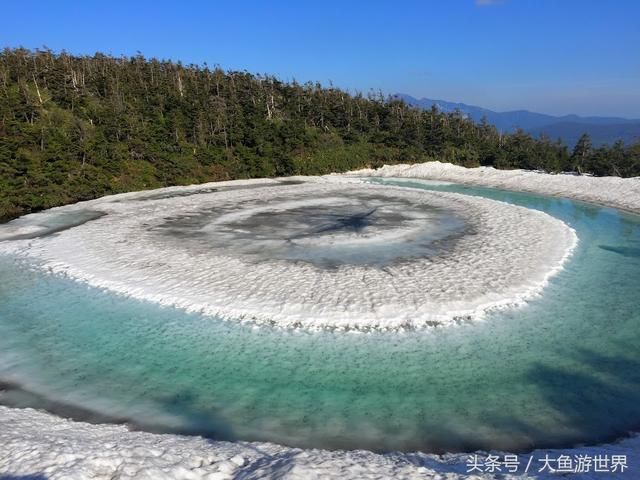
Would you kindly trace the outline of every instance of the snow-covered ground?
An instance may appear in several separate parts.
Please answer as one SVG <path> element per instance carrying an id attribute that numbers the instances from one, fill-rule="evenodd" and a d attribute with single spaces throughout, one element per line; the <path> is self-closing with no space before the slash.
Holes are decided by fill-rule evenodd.
<path id="1" fill-rule="evenodd" d="M 297 184 L 227 183 L 232 189 L 212 191 L 205 187 L 199 192 L 191 187 L 158 191 L 139 197 L 111 197 L 31 215 L 0 227 L 6 241 L 0 243 L 0 251 L 10 251 L 41 261 L 44 268 L 122 294 L 226 318 L 289 327 L 320 328 L 397 329 L 455 322 L 477 316 L 490 309 L 516 305 L 540 292 L 550 276 L 559 271 L 577 242 L 575 232 L 564 223 L 544 213 L 491 200 L 455 194 L 340 181 L 330 178 L 311 178 Z M 59 225 L 69 221 L 73 228 L 59 229 L 55 235 L 33 236 L 62 216 Z"/>
<path id="2" fill-rule="evenodd" d="M 448 163 L 434 162 L 417 164 L 386 165 L 378 169 L 367 169 L 349 172 L 348 175 L 365 176 L 416 178 L 429 179 L 518 191 L 570 198 L 640 213 L 640 177 L 631 178 L 582 176 L 570 174 L 552 174 L 522 170 L 498 170 L 491 167 L 466 168 Z"/>
<path id="3" fill-rule="evenodd" d="M 637 478 L 640 461 L 640 437 L 633 437 L 613 444 L 564 450 L 540 450 L 518 456 L 518 473 L 510 474 L 505 465 L 493 473 L 485 473 L 489 465 L 486 452 L 477 452 L 477 459 L 470 460 L 470 454 L 445 454 L 401 453 L 377 454 L 366 451 L 334 451 L 297 449 L 267 443 L 231 442 L 217 442 L 199 438 L 128 431 L 124 426 L 94 425 L 61 419 L 49 414 L 28 409 L 11 409 L 0 406 L 0 478 L 59 479 L 137 479 L 159 480 L 168 479 L 246 479 L 439 479 L 520 478 L 532 458 L 527 478 L 558 478 L 559 474 L 550 474 L 543 461 L 546 455 L 553 461 L 566 454 L 577 467 L 577 455 L 592 459 L 599 455 L 609 459 L 609 472 L 613 455 L 624 457 L 627 467 L 625 473 L 596 473 L 592 463 L 588 473 L 575 474 L 581 478 Z M 492 452 L 502 463 L 507 458 L 504 453 Z M 467 474 L 474 463 L 478 466 L 472 474 Z M 559 463 L 551 462 L 554 469 Z"/>

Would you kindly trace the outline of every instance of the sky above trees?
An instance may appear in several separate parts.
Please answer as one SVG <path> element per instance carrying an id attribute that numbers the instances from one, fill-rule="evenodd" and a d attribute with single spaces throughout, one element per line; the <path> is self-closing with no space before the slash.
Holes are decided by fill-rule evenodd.
<path id="1" fill-rule="evenodd" d="M 141 53 L 147 56 L 253 72 L 274 74 L 285 80 L 316 81 L 366 93 L 371 89 L 390 94 L 396 92 L 479 105 L 496 110 L 526 109 L 552 114 L 611 115 L 640 118 L 640 2 L 629 0 L 610 2 L 583 0 L 550 0 L 366 1 L 358 2 L 326 0 L 322 2 L 248 1 L 219 2 L 199 1 L 121 1 L 52 2 L 27 0 L 3 3 L 0 47 L 48 47 L 56 51 L 65 50 L 79 55 L 100 51 L 118 56 Z"/>

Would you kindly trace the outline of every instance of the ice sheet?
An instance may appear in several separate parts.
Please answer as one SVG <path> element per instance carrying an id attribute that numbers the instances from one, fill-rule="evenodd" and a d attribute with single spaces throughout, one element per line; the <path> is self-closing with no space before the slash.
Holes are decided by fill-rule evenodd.
<path id="1" fill-rule="evenodd" d="M 20 232 L 29 231 L 30 224 L 45 225 L 49 216 L 68 216 L 72 225 L 51 235 L 16 239 L 14 221 L 0 227 L 10 241 L 0 242 L 0 249 L 39 259 L 50 272 L 61 273 L 114 292 L 223 318 L 286 327 L 356 329 L 396 329 L 455 323 L 480 316 L 488 310 L 517 305 L 540 293 L 550 276 L 560 270 L 577 242 L 575 232 L 564 223 L 544 213 L 491 200 L 452 193 L 419 191 L 405 188 L 351 183 L 330 178 L 309 178 L 296 184 L 269 184 L 241 181 L 233 188 L 198 191 L 193 187 L 173 187 L 169 196 L 158 192 L 105 198 L 17 219 Z M 82 223 L 73 220 L 73 212 L 103 212 Z"/>

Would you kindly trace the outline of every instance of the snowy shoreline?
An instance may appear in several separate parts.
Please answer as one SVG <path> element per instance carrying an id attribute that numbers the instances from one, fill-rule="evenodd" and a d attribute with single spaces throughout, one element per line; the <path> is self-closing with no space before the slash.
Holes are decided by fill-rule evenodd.
<path id="1" fill-rule="evenodd" d="M 640 215 L 640 177 L 629 178 L 584 176 L 569 174 L 550 174 L 536 171 L 518 170 L 500 170 L 490 167 L 466 168 L 448 163 L 436 162 L 428 162 L 419 164 L 409 164 L 387 165 L 377 169 L 367 169 L 357 170 L 338 175 L 362 177 L 392 177 L 425 179 L 443 181 L 523 192 L 574 199 L 603 206 L 612 207 Z"/>
<path id="2" fill-rule="evenodd" d="M 26 476 L 36 479 L 122 479 L 185 480 L 206 479 L 210 480 L 287 478 L 292 479 L 332 478 L 341 479 L 463 479 L 521 478 L 524 467 L 512 476 L 503 468 L 501 473 L 475 473 L 469 476 L 470 454 L 486 459 L 488 452 L 444 454 L 398 453 L 378 454 L 364 450 L 348 451 L 307 450 L 268 443 L 211 441 L 204 438 L 130 431 L 122 425 L 96 425 L 62 419 L 47 413 L 29 409 L 16 409 L 0 406 L 0 477 Z M 530 456 L 536 462 L 526 478 L 557 478 L 557 474 L 538 472 L 545 455 L 555 459 L 562 455 L 574 456 L 625 455 L 630 479 L 640 462 L 640 437 L 636 435 L 610 444 L 569 449 L 543 449 L 520 455 L 523 465 Z M 615 478 L 608 473 L 579 474 L 580 478 Z M 504 458 L 505 452 L 490 452 Z"/>

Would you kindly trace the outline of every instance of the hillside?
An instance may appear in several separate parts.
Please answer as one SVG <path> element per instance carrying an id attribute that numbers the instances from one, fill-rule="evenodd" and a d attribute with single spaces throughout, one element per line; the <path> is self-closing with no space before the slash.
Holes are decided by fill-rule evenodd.
<path id="1" fill-rule="evenodd" d="M 614 149 L 592 149 L 588 143 L 572 154 L 562 145 L 546 140 L 536 140 L 521 132 L 503 136 L 491 125 L 477 124 L 461 115 L 417 109 L 398 100 L 349 94 L 336 88 L 324 88 L 319 84 L 282 83 L 278 78 L 145 58 L 141 56 L 117 58 L 98 53 L 92 56 L 76 56 L 44 50 L 6 49 L 0 53 L 0 218 L 7 219 L 33 211 L 119 192 L 226 179 L 326 173 L 389 163 L 441 160 L 468 166 L 491 165 L 501 168 L 590 171 L 599 175 L 613 174 L 631 177 L 640 174 L 640 145 Z"/>

